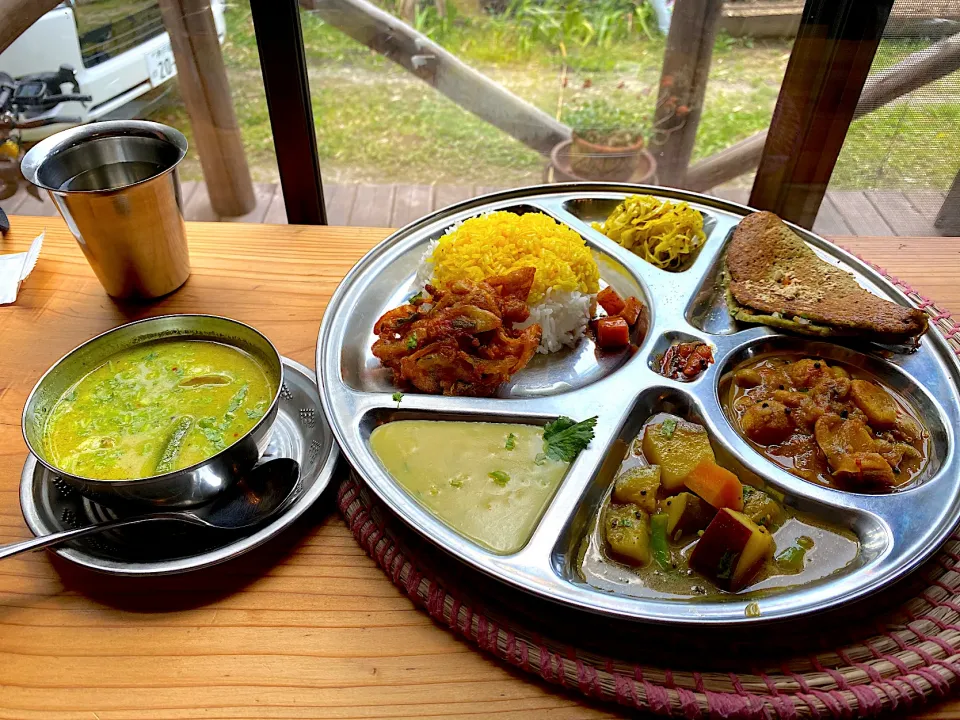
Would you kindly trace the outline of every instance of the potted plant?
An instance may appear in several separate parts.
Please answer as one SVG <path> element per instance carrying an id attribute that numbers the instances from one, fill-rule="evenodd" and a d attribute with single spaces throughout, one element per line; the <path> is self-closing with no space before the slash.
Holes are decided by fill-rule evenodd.
<path id="1" fill-rule="evenodd" d="M 603 99 L 592 99 L 573 105 L 565 114 L 564 118 L 572 130 L 572 142 L 569 153 L 570 168 L 578 175 L 585 178 L 601 180 L 629 180 L 639 166 L 648 122 L 640 113 L 626 109 Z"/>

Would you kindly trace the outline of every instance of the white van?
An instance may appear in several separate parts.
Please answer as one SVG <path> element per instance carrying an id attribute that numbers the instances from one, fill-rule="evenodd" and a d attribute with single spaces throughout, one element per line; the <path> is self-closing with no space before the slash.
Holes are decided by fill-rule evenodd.
<path id="1" fill-rule="evenodd" d="M 92 101 L 87 103 L 70 102 L 57 109 L 57 116 L 79 117 L 84 121 L 137 117 L 142 109 L 134 100 L 163 85 L 177 73 L 168 35 L 164 28 L 157 0 L 71 0 L 46 13 L 0 55 L 0 70 L 16 78 L 41 72 L 55 72 L 62 66 L 69 66 L 75 71 L 80 93 L 92 95 Z M 210 0 L 220 44 L 225 38 L 224 0 Z M 63 124 L 22 131 L 23 141 L 34 141 L 63 129 Z"/>

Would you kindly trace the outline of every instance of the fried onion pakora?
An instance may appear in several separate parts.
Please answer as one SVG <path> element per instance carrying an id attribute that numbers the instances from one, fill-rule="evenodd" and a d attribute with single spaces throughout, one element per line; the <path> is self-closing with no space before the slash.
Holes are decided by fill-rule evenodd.
<path id="1" fill-rule="evenodd" d="M 424 393 L 480 397 L 493 396 L 501 384 L 526 365 L 533 356 L 541 340 L 541 326 L 534 324 L 522 329 L 515 329 L 514 325 L 529 319 L 529 309 L 526 303 L 535 275 L 535 268 L 522 268 L 506 275 L 489 278 L 479 283 L 463 280 L 455 282 L 444 292 L 430 285 L 409 303 L 387 312 L 375 323 L 374 332 L 379 337 L 372 347 L 373 353 L 384 366 L 392 370 L 395 384 L 401 387 L 412 386 Z"/>

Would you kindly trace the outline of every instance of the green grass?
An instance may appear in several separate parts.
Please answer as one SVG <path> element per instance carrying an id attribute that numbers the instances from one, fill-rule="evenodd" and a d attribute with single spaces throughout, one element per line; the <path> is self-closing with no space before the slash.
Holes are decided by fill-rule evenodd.
<path id="1" fill-rule="evenodd" d="M 750 101 L 746 102 L 742 94 L 737 92 L 721 92 L 708 97 L 697 133 L 693 156 L 693 162 L 719 152 L 732 144 L 768 127 L 776 99 L 776 91 L 768 88 L 763 88 L 751 93 Z"/>
<path id="2" fill-rule="evenodd" d="M 388 60 L 323 22 L 316 14 L 302 12 L 301 17 L 308 63 L 318 146 L 325 179 L 337 182 L 389 182 L 506 185 L 540 181 L 545 160 L 537 153 L 453 103 Z M 652 114 L 664 50 L 663 39 L 640 30 L 603 43 L 565 43 L 566 57 L 558 45 L 536 38 L 515 22 L 489 15 L 437 24 L 437 18 L 421 18 L 421 24 L 438 43 L 532 104 L 555 116 L 562 93 L 563 105 L 581 99 L 607 97 L 635 112 Z M 956 91 L 949 78 L 929 87 L 936 92 L 909 106 L 888 106 L 853 124 L 834 174 L 833 187 L 945 187 L 956 173 L 956 149 L 960 143 L 960 105 L 942 101 L 945 92 Z M 715 45 L 706 98 L 693 153 L 694 162 L 768 127 L 791 48 L 790 41 L 752 41 L 719 36 Z M 231 5 L 227 12 L 227 38 L 223 50 L 248 161 L 256 181 L 275 181 L 278 176 L 249 6 Z M 888 67 L 930 43 L 916 40 L 882 42 L 873 70 Z M 181 104 L 177 102 L 154 116 L 189 133 L 189 121 Z M 187 179 L 200 179 L 199 165 L 192 151 L 183 171 Z M 561 70 L 567 67 L 567 87 L 561 87 Z"/>
<path id="3" fill-rule="evenodd" d="M 451 101 L 418 83 L 400 93 L 386 84 L 365 86 L 344 82 L 327 84 L 312 92 L 319 150 L 322 160 L 335 167 L 353 168 L 369 173 L 366 179 L 390 182 L 412 177 L 421 182 L 456 182 L 495 183 L 505 177 L 522 177 L 529 172 L 537 172 L 542 163 L 540 155 L 465 111 Z"/>
<path id="4" fill-rule="evenodd" d="M 945 189 L 950 186 L 958 170 L 957 149 L 960 145 L 960 105 L 952 102 L 885 106 L 854 122 L 851 127 L 831 180 L 831 188 L 838 189 L 876 188 L 894 187 L 902 189 L 925 188 Z"/>

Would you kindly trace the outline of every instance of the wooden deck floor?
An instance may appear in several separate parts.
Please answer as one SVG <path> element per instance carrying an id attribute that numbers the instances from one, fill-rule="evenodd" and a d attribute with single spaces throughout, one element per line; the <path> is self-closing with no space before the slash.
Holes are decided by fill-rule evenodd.
<path id="1" fill-rule="evenodd" d="M 932 225 L 946 194 L 931 190 L 912 191 L 829 191 L 813 228 L 817 232 L 826 235 L 884 236 L 936 236 L 942 234 Z M 325 189 L 329 224 L 334 225 L 381 227 L 400 227 L 434 210 L 469 198 L 503 189 L 499 187 L 464 185 L 328 185 Z M 257 204 L 253 211 L 241 217 L 220 217 L 211 209 L 206 184 L 201 182 L 184 182 L 182 187 L 186 219 L 191 220 L 285 224 L 287 220 L 279 184 L 255 184 Z M 0 206 L 9 214 L 52 216 L 58 213 L 49 199 L 37 200 L 21 188 L 15 196 L 0 202 Z M 750 190 L 720 187 L 712 194 L 745 204 Z"/>

